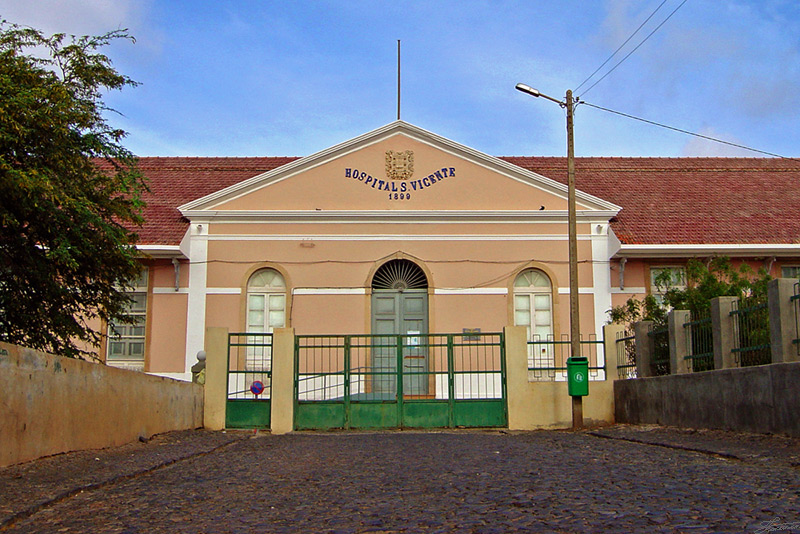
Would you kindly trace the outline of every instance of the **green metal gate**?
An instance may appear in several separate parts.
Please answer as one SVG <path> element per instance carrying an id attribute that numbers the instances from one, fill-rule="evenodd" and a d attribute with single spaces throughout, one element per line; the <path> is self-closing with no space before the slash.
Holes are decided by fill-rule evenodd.
<path id="1" fill-rule="evenodd" d="M 228 338 L 228 362 L 226 410 L 225 419 L 227 428 L 269 428 L 271 412 L 271 385 L 272 333 L 229 333 Z"/>
<path id="2" fill-rule="evenodd" d="M 507 413 L 504 344 L 502 333 L 482 334 L 432 334 L 295 336 L 295 429 L 506 427 Z M 427 363 L 423 368 L 413 363 L 423 357 Z M 394 355 L 389 363 L 386 354 Z"/>

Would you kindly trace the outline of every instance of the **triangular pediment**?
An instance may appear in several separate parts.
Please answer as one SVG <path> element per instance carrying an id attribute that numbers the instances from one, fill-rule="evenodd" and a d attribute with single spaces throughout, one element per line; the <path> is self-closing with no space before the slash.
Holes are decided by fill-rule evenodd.
<path id="1" fill-rule="evenodd" d="M 298 212 L 372 212 L 379 211 L 454 212 L 551 211 L 564 212 L 567 208 L 567 189 L 565 185 L 401 121 L 396 121 L 388 125 L 318 153 L 297 160 L 181 206 L 180 210 L 187 216 L 205 211 L 217 213 Z M 616 213 L 621 207 L 579 191 L 577 195 L 578 211 Z"/>

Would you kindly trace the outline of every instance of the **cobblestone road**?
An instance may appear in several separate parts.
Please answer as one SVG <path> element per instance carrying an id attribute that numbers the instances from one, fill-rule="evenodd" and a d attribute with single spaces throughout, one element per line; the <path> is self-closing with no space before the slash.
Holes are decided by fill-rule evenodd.
<path id="1" fill-rule="evenodd" d="M 150 443 L 57 456 L 0 470 L 0 531 L 11 533 L 66 532 L 117 533 L 179 532 L 184 533 L 317 532 L 366 533 L 419 532 L 735 532 L 800 531 L 800 441 L 785 438 L 641 427 L 613 427 L 594 432 L 457 432 L 423 433 L 408 432 L 263 435 L 256 437 L 242 433 L 185 432 L 156 437 Z"/>

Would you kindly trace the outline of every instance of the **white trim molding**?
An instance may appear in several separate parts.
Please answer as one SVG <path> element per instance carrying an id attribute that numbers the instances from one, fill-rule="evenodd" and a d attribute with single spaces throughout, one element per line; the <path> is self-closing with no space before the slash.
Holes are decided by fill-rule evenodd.
<path id="1" fill-rule="evenodd" d="M 207 287 L 206 290 L 206 295 L 239 295 L 243 292 L 241 288 L 232 287 L 228 288 L 224 287 Z"/>
<path id="2" fill-rule="evenodd" d="M 646 294 L 646 288 L 642 286 L 643 287 L 630 287 L 626 286 L 623 290 L 618 287 L 611 287 L 611 294 L 628 294 L 632 295 L 637 294 Z"/>
<path id="3" fill-rule="evenodd" d="M 185 365 L 185 372 L 189 373 L 191 368 L 197 361 L 196 354 L 204 349 L 206 318 L 207 276 L 208 242 L 208 223 L 193 222 L 190 226 L 188 233 L 188 243 L 182 243 L 188 246 L 190 264 L 188 290 L 186 340 Z"/>
<path id="4" fill-rule="evenodd" d="M 599 224 L 592 228 L 592 273 L 594 292 L 593 304 L 594 308 L 594 331 L 598 338 L 602 338 L 603 326 L 606 322 L 608 311 L 612 308 L 611 285 L 611 273 L 608 260 L 612 243 L 608 224 Z"/>
<path id="5" fill-rule="evenodd" d="M 594 295 L 595 291 L 594 287 L 578 287 L 578 294 L 585 294 Z M 559 287 L 557 291 L 558 295 L 570 295 L 570 287 Z"/>
<path id="6" fill-rule="evenodd" d="M 622 244 L 614 256 L 616 258 L 681 258 L 699 256 L 725 255 L 734 257 L 761 256 L 767 255 L 776 256 L 800 256 L 800 244 Z"/>
<path id="7" fill-rule="evenodd" d="M 193 222 L 226 223 L 355 223 L 391 224 L 404 223 L 410 224 L 433 223 L 483 223 L 487 222 L 510 223 L 528 223 L 532 222 L 555 223 L 566 223 L 569 215 L 566 210 L 393 210 L 220 210 L 182 209 L 181 213 Z M 609 219 L 618 213 L 614 210 L 579 210 L 576 217 L 580 223 L 595 224 L 607 224 Z"/>
<path id="8" fill-rule="evenodd" d="M 173 287 L 154 287 L 152 291 L 154 295 L 186 295 L 190 292 L 188 288 L 178 288 L 177 290 Z"/>
<path id="9" fill-rule="evenodd" d="M 537 235 L 514 235 L 510 234 L 502 235 L 474 234 L 437 235 L 427 234 L 345 234 L 323 235 L 311 235 L 251 234 L 247 235 L 233 234 L 214 234 L 209 236 L 209 241 L 295 241 L 299 242 L 330 241 L 461 241 L 490 241 L 494 242 L 501 241 L 568 241 L 568 235 L 545 234 Z M 578 241 L 589 241 L 592 237 L 588 235 L 578 235 Z"/>
<path id="10" fill-rule="evenodd" d="M 292 288 L 292 294 L 296 296 L 299 295 L 366 295 L 367 291 L 365 288 Z"/>
<path id="11" fill-rule="evenodd" d="M 479 287 L 477 288 L 446 288 L 434 289 L 434 294 L 437 295 L 508 295 L 508 289 L 504 287 Z"/>

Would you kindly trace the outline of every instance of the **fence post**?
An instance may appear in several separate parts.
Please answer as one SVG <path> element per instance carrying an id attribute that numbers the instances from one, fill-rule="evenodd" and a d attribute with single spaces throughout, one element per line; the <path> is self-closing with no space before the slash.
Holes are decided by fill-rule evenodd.
<path id="1" fill-rule="evenodd" d="M 608 324 L 603 326 L 603 350 L 605 361 L 606 373 L 605 380 L 615 380 L 619 377 L 617 368 L 619 364 L 617 350 L 617 345 L 616 341 L 618 336 L 625 331 L 625 326 L 620 324 Z"/>
<path id="2" fill-rule="evenodd" d="M 711 299 L 711 308 L 712 332 L 714 351 L 714 369 L 721 369 L 738 367 L 734 355 L 733 350 L 736 346 L 734 322 L 736 319 L 730 315 L 734 305 L 738 298 L 736 297 L 724 296 Z"/>
<path id="3" fill-rule="evenodd" d="M 799 361 L 800 357 L 797 347 L 793 342 L 797 335 L 794 303 L 790 300 L 794 292 L 794 286 L 798 281 L 794 279 L 781 278 L 772 280 L 768 284 L 768 298 L 770 333 L 771 351 L 771 359 L 772 363 Z"/>
<path id="4" fill-rule="evenodd" d="M 636 353 L 636 363 L 637 377 L 646 377 L 653 376 L 652 367 L 652 361 L 654 349 L 654 343 L 649 333 L 652 327 L 653 321 L 640 321 L 633 324 L 635 337 Z"/>
<path id="5" fill-rule="evenodd" d="M 532 428 L 530 421 L 530 412 L 533 408 L 528 403 L 528 362 L 527 329 L 522 326 L 505 326 L 504 331 L 506 366 L 506 377 L 508 420 L 509 430 L 520 430 Z"/>
<path id="6" fill-rule="evenodd" d="M 275 328 L 273 333 L 272 356 L 271 405 L 271 415 L 270 426 L 272 434 L 282 434 L 290 432 L 294 429 L 294 399 L 295 357 L 294 351 L 295 343 L 294 328 Z"/>
<path id="7" fill-rule="evenodd" d="M 668 315 L 668 319 L 670 358 L 670 369 L 672 374 L 684 374 L 690 372 L 685 358 L 689 355 L 689 348 L 687 342 L 687 337 L 684 324 L 690 321 L 690 312 L 686 310 L 671 310 Z"/>
<path id="8" fill-rule="evenodd" d="M 204 428 L 211 430 L 221 430 L 225 428 L 225 421 L 227 397 L 228 365 L 228 329 L 219 327 L 206 327 L 204 348 L 206 355 L 206 374 L 204 388 Z"/>

